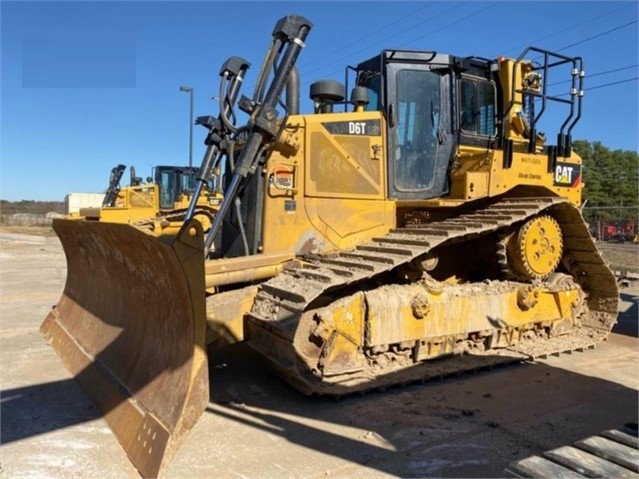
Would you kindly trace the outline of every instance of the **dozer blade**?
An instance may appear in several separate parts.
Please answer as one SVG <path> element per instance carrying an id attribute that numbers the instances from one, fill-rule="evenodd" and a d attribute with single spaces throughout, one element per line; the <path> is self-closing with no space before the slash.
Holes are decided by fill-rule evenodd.
<path id="1" fill-rule="evenodd" d="M 41 332 L 60 356 L 64 364 L 99 408 L 132 462 L 144 477 L 157 477 L 186 434 L 199 418 L 208 403 L 208 371 L 205 345 L 206 327 L 202 228 L 196 220 L 186 223 L 174 240 L 163 240 L 149 235 L 129 225 L 99 222 L 54 220 L 53 227 L 60 239 L 67 257 L 67 279 L 62 297 L 41 326 Z"/>

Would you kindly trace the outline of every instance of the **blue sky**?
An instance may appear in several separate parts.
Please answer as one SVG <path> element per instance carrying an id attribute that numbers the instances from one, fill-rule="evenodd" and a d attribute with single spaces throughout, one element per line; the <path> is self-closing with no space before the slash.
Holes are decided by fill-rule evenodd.
<path id="1" fill-rule="evenodd" d="M 68 192 L 104 192 L 111 167 L 119 163 L 136 166 L 138 176 L 148 176 L 155 164 L 188 164 L 189 97 L 178 89 L 181 84 L 195 88 L 195 115 L 216 114 L 220 66 L 230 55 L 238 55 L 252 62 L 243 93 L 250 97 L 254 81 L 271 38 L 274 22 L 290 13 L 302 14 L 315 24 L 298 61 L 302 82 L 302 112 L 310 112 L 309 83 L 324 78 L 343 80 L 343 68 L 373 56 L 384 48 L 424 49 L 463 56 L 516 57 L 525 47 L 532 45 L 584 58 L 587 76 L 583 118 L 573 130 L 573 138 L 601 142 L 610 149 L 638 150 L 638 101 L 637 2 L 591 1 L 501 1 L 323 2 L 301 1 L 275 2 L 76 2 L 0 2 L 1 78 L 0 199 L 62 200 Z M 203 150 L 204 128 L 195 126 L 193 164 L 199 165 Z"/>

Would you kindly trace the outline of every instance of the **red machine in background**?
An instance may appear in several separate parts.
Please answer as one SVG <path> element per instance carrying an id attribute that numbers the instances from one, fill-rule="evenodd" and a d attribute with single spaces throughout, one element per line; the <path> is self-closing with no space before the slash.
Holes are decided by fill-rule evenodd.
<path id="1" fill-rule="evenodd" d="M 617 242 L 617 243 L 630 242 L 637 243 L 637 226 L 631 222 L 626 222 L 619 221 L 602 224 L 599 237 L 602 241 Z"/>

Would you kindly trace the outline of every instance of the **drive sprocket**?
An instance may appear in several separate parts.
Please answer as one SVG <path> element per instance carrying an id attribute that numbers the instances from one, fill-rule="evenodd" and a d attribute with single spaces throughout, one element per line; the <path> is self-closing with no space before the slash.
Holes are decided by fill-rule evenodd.
<path id="1" fill-rule="evenodd" d="M 518 231 L 512 234 L 508 241 L 507 248 L 508 263 L 512 273 L 524 280 L 532 280 L 545 278 L 554 272 L 560 261 L 563 253 L 563 242 L 561 230 L 556 220 L 548 215 L 541 215 L 530 219 L 522 224 Z"/>

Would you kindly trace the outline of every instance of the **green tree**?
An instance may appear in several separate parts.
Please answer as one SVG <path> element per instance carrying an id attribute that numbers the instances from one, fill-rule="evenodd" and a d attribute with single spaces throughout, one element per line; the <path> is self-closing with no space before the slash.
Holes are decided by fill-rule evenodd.
<path id="1" fill-rule="evenodd" d="M 637 223 L 637 205 L 639 205 L 639 155 L 636 151 L 620 150 L 611 150 L 598 142 L 591 143 L 584 140 L 578 140 L 573 143 L 574 150 L 583 158 L 584 200 L 587 200 L 586 219 L 591 220 L 596 215 L 598 220 L 609 221 L 616 220 Z M 596 210 L 588 210 L 588 208 L 596 208 Z"/>

